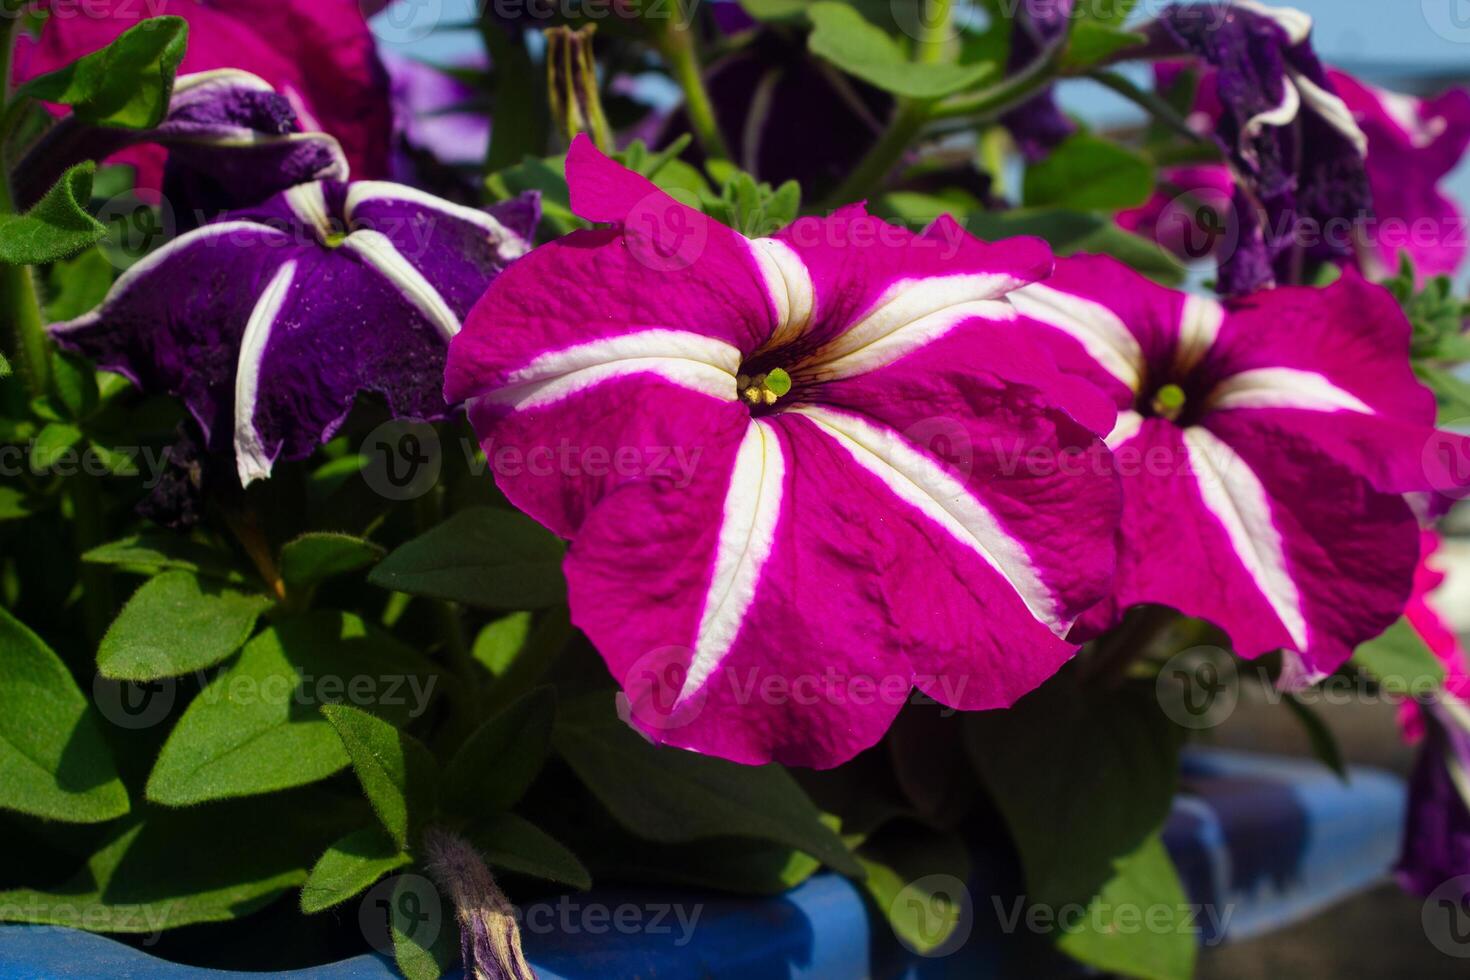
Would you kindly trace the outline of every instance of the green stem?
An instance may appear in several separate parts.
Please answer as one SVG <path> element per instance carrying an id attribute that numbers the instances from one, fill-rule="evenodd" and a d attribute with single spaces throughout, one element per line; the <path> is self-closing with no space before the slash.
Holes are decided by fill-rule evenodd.
<path id="1" fill-rule="evenodd" d="M 1083 676 L 1088 682 L 1104 687 L 1115 687 L 1125 678 L 1132 665 L 1142 658 L 1179 619 L 1179 614 L 1170 608 L 1161 606 L 1145 606 L 1130 611 L 1119 626 L 1098 641 L 1083 668 Z"/>
<path id="2" fill-rule="evenodd" d="M 947 119 L 963 117 L 976 117 L 978 121 L 987 121 L 1018 105 L 1053 82 L 1057 76 L 1057 66 L 1060 56 L 1060 45 L 1056 51 L 1038 58 L 1019 72 L 994 85 L 976 92 L 948 98 L 933 108 L 932 117 L 936 119 Z"/>
<path id="3" fill-rule="evenodd" d="M 486 173 L 492 173 L 520 163 L 526 155 L 540 155 L 545 149 L 549 114 L 544 103 L 545 85 L 529 84 L 527 80 L 540 77 L 523 40 L 486 14 L 481 16 L 480 27 L 483 43 L 490 58 L 497 81 L 492 132 L 485 165 Z"/>
<path id="4" fill-rule="evenodd" d="M 668 64 L 670 72 L 683 91 L 686 111 L 694 134 L 707 156 L 713 159 L 729 160 L 729 154 L 719 127 L 713 104 L 705 85 L 700 61 L 696 47 L 693 27 L 684 2 L 676 4 L 676 19 L 659 36 L 657 46 Z"/>
<path id="5" fill-rule="evenodd" d="M 0 322 L 15 338 L 15 351 L 32 398 L 44 396 L 50 388 L 49 340 L 45 332 L 42 313 L 32 273 L 28 267 L 0 264 Z M 5 91 L 8 101 L 11 58 L 15 37 L 20 21 L 19 7 L 15 0 L 5 0 L 0 6 L 0 90 Z M 0 132 L 0 215 L 15 212 L 5 140 L 8 133 Z M 7 125 L 14 116 L 15 105 L 6 104 L 1 114 Z"/>
<path id="6" fill-rule="evenodd" d="M 103 501 L 98 479 L 86 474 L 81 474 L 68 481 L 73 513 L 73 537 L 79 555 L 106 542 L 106 525 Z M 89 637 L 94 641 L 100 640 L 111 622 L 114 606 L 111 578 L 106 567 L 83 562 L 80 569 L 81 597 L 84 622 Z"/>
<path id="7" fill-rule="evenodd" d="M 923 6 L 923 19 L 921 23 L 921 33 L 914 58 L 920 63 L 933 64 L 943 62 L 953 33 L 952 24 L 952 0 L 928 0 Z"/>
<path id="8" fill-rule="evenodd" d="M 1209 142 L 1207 138 L 1194 131 L 1183 116 L 1166 100 L 1156 93 L 1143 89 L 1124 76 L 1114 71 L 1099 70 L 1089 73 L 1088 77 L 1139 106 L 1159 122 L 1189 142 L 1196 143 Z"/>
<path id="9" fill-rule="evenodd" d="M 454 708 L 448 734 L 449 741 L 457 743 L 474 731 L 478 717 L 480 679 L 477 665 L 466 641 L 460 611 L 456 605 L 445 600 L 431 599 L 430 604 L 443 643 L 448 666 L 457 679 L 448 693 Z M 426 533 L 438 524 L 443 516 L 438 489 L 433 489 L 415 501 L 415 514 L 419 532 Z"/>
<path id="10" fill-rule="evenodd" d="M 865 199 L 881 187 L 884 180 L 894 170 L 929 118 L 932 104 L 910 99 L 901 99 L 885 133 L 857 166 L 830 196 L 828 204 L 837 206 Z"/>

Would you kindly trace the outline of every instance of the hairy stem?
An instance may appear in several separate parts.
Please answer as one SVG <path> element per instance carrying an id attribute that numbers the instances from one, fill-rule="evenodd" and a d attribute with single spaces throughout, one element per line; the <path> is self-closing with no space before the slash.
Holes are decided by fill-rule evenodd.
<path id="1" fill-rule="evenodd" d="M 685 3 L 679 2 L 675 7 L 677 19 L 659 35 L 657 46 L 667 62 L 671 73 L 683 92 L 686 111 L 694 134 L 707 156 L 713 159 L 729 159 L 729 153 L 720 130 L 712 101 L 705 85 L 689 10 Z"/>
<path id="2" fill-rule="evenodd" d="M 882 183 L 897 166 L 929 118 L 929 104 L 911 99 L 901 99 L 896 106 L 894 115 L 881 138 L 829 198 L 828 205 L 837 206 L 865 199 L 881 187 Z"/>

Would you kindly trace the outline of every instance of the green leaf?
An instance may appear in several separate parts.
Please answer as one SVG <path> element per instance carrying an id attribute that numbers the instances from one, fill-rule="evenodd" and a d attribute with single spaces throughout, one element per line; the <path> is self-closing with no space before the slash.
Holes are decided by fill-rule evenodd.
<path id="1" fill-rule="evenodd" d="M 813 53 L 846 72 L 888 92 L 917 99 L 938 99 L 976 86 L 994 72 L 994 65 L 987 63 L 967 65 L 937 63 L 923 64 L 911 61 L 893 38 L 846 3 L 824 0 L 810 6 L 807 11 L 813 27 L 808 44 Z"/>
<path id="2" fill-rule="evenodd" d="M 672 748 L 654 746 L 617 718 L 610 697 L 599 694 L 579 699 L 561 708 L 553 740 L 556 750 L 618 821 L 638 837 L 662 843 L 683 843 L 725 835 L 774 841 L 806 852 L 846 876 L 861 877 L 863 870 L 835 832 L 823 823 L 818 809 L 784 769 L 774 764 L 753 768 Z"/>
<path id="3" fill-rule="evenodd" d="M 418 883 L 427 880 L 415 875 L 403 875 L 397 879 L 391 901 L 390 926 L 396 965 L 407 980 L 436 980 L 459 965 L 458 935 L 454 908 L 436 889 L 434 893 L 440 906 L 435 910 L 424 910 L 424 896 Z"/>
<path id="4" fill-rule="evenodd" d="M 4 379 L 9 377 L 13 374 L 13 370 L 8 359 L 0 352 L 0 379 Z"/>
<path id="5" fill-rule="evenodd" d="M 1023 194 L 1026 207 L 1068 208 L 1085 211 L 1111 211 L 1141 205 L 1152 196 L 1156 180 L 1155 168 L 1147 159 L 1111 141 L 1083 133 L 1070 137 L 1045 158 L 1027 169 Z"/>
<path id="6" fill-rule="evenodd" d="M 108 230 L 85 209 L 90 198 L 95 164 L 89 161 L 71 167 L 39 202 L 23 214 L 0 215 L 0 262 L 16 265 L 41 265 L 63 259 L 82 251 L 101 239 Z"/>
<path id="7" fill-rule="evenodd" d="M 1294 695 L 1289 693 L 1285 695 L 1284 702 L 1293 715 L 1300 721 L 1307 733 L 1314 755 L 1327 766 L 1341 779 L 1346 782 L 1348 778 L 1347 770 L 1337 741 L 1331 730 L 1317 712 Z"/>
<path id="8" fill-rule="evenodd" d="M 1108 254 L 1161 283 L 1176 285 L 1183 281 L 1186 271 L 1176 258 L 1156 243 L 1120 229 L 1110 215 L 1097 215 L 1071 211 L 1046 209 L 992 214 L 979 212 L 970 214 L 965 223 L 967 230 L 979 237 L 991 241 L 1019 235 L 1036 235 L 1047 240 L 1060 255 L 1067 256 L 1084 253 Z"/>
<path id="9" fill-rule="evenodd" d="M 511 813 L 502 813 L 473 824 L 467 829 L 466 835 L 493 869 L 522 874 L 584 890 L 591 889 L 591 875 L 579 859 L 565 846 L 525 819 Z"/>
<path id="10" fill-rule="evenodd" d="M 32 511 L 25 492 L 16 486 L 0 485 L 0 522 L 22 519 L 30 515 Z"/>
<path id="11" fill-rule="evenodd" d="M 30 465 L 32 472 L 43 475 L 59 467 L 68 468 L 76 461 L 75 449 L 82 440 L 84 434 L 75 426 L 69 423 L 53 422 L 44 426 L 36 436 L 30 448 Z"/>
<path id="12" fill-rule="evenodd" d="M 654 844 L 631 838 L 619 838 L 614 846 L 596 852 L 597 873 L 616 880 L 643 881 L 666 887 L 670 884 L 744 894 L 770 896 L 781 895 L 801 884 L 821 869 L 821 862 L 801 851 L 766 841 L 726 837 L 685 844 Z"/>
<path id="13" fill-rule="evenodd" d="M 1438 422 L 1441 426 L 1465 424 L 1470 418 L 1470 383 L 1452 372 L 1424 364 L 1417 364 L 1415 368 L 1416 376 L 1434 392 L 1440 409 Z"/>
<path id="14" fill-rule="evenodd" d="M 97 657 L 98 670 L 106 677 L 119 680 L 146 681 L 190 673 L 220 663 L 248 641 L 258 616 L 273 604 L 266 596 L 242 593 L 217 583 L 204 583 L 190 571 L 171 570 L 147 581 L 129 600 L 101 640 Z"/>
<path id="15" fill-rule="evenodd" d="M 55 393 L 51 398 L 65 418 L 77 421 L 87 418 L 96 409 L 99 402 L 99 393 L 95 371 L 90 364 L 75 356 L 64 353 L 58 353 L 52 357 L 52 386 Z"/>
<path id="16" fill-rule="evenodd" d="M 1406 618 L 1402 618 L 1380 636 L 1358 647 L 1352 656 L 1352 663 L 1373 677 L 1390 693 L 1403 697 L 1430 695 L 1442 689 L 1445 678 L 1445 667 Z"/>
<path id="17" fill-rule="evenodd" d="M 27 889 L 0 892 L 0 919 L 67 926 L 95 932 L 147 935 L 198 923 L 231 921 L 251 914 L 305 881 L 314 856 L 342 833 L 343 825 L 365 816 L 355 801 L 346 807 L 340 797 L 309 790 L 278 796 L 174 811 L 150 808 L 108 830 L 106 838 L 76 874 L 51 891 Z"/>
<path id="18" fill-rule="evenodd" d="M 387 873 L 409 864 L 411 860 L 379 826 L 374 825 L 354 832 L 334 842 L 314 865 L 302 888 L 300 904 L 303 913 L 312 914 L 342 903 L 361 893 Z"/>
<path id="19" fill-rule="evenodd" d="M 1123 51 L 1147 44 L 1147 36 L 1137 32 L 1122 30 L 1109 25 L 1089 20 L 1082 20 L 1077 23 L 1072 31 L 1061 62 L 1061 68 L 1064 72 L 1079 73 Z"/>
<path id="20" fill-rule="evenodd" d="M 321 710 L 341 739 L 364 791 L 384 827 L 399 848 L 405 848 L 436 810 L 435 787 L 438 777 L 437 766 L 431 753 L 421 742 L 366 711 L 344 705 L 326 705 Z"/>
<path id="21" fill-rule="evenodd" d="M 75 319 L 100 305 L 112 285 L 114 272 L 112 265 L 99 248 L 89 248 L 72 258 L 52 264 L 47 279 L 47 301 L 45 309 L 48 322 L 61 322 Z"/>
<path id="22" fill-rule="evenodd" d="M 486 507 L 462 510 L 444 522 L 389 554 L 369 575 L 369 582 L 388 590 L 448 600 L 491 609 L 541 609 L 562 603 L 566 595 L 561 566 L 566 547 L 552 534 L 519 512 Z"/>
<path id="23" fill-rule="evenodd" d="M 122 567 L 151 575 L 166 569 L 180 569 L 234 584 L 245 584 L 248 580 L 247 575 L 235 565 L 232 557 L 177 533 L 161 531 L 149 531 L 91 549 L 82 555 L 82 560 L 89 563 Z"/>
<path id="24" fill-rule="evenodd" d="M 1181 731 L 1165 717 L 1150 689 L 1084 690 L 1070 671 L 1057 676 L 1009 710 L 977 713 L 966 717 L 966 747 L 1006 821 L 1020 854 L 1028 900 L 1056 915 L 1068 907 L 1087 909 L 1081 929 L 1058 937 L 1068 952 L 1092 964 L 1129 975 L 1172 978 L 1189 976 L 1175 969 L 1192 962 L 1198 938 L 1183 928 L 1159 931 L 1143 929 L 1089 931 L 1096 920 L 1107 922 L 1125 906 L 1140 915 L 1164 895 L 1180 892 L 1172 867 L 1160 872 L 1151 848 L 1169 812 L 1175 790 Z M 1178 910 L 1183 898 L 1168 907 Z"/>
<path id="25" fill-rule="evenodd" d="M 43 818 L 73 823 L 98 823 L 129 813 L 129 797 L 117 773 L 97 715 L 61 660 L 38 636 L 4 610 L 0 608 L 0 787 L 0 806 Z"/>
<path id="26" fill-rule="evenodd" d="M 368 704 L 389 719 L 405 721 L 426 709 L 438 675 L 413 651 L 350 614 L 322 611 L 271 626 L 246 644 L 240 655 L 195 697 L 168 737 L 147 783 L 148 799 L 175 807 L 209 800 L 271 792 L 324 779 L 349 765 L 349 758 L 332 726 L 321 716 L 320 705 L 337 701 Z"/>
<path id="27" fill-rule="evenodd" d="M 170 17 L 146 19 L 123 33 L 107 47 L 86 56 L 58 70 L 33 79 L 20 87 L 17 94 L 41 101 L 69 105 L 79 119 L 91 124 L 139 130 L 154 128 L 165 118 L 176 72 L 184 56 L 188 37 L 188 24 L 182 17 Z"/>
<path id="28" fill-rule="evenodd" d="M 486 722 L 468 738 L 447 765 L 441 787 L 446 810 L 468 816 L 491 815 L 508 809 L 518 802 L 539 773 L 549 751 L 556 710 L 555 689 L 543 687 L 529 693 Z"/>
<path id="29" fill-rule="evenodd" d="M 506 200 L 527 191 L 536 191 L 541 195 L 542 217 L 542 229 L 551 237 L 560 237 L 578 229 L 585 228 L 589 225 L 571 211 L 569 191 L 564 174 L 565 158 L 543 159 L 527 156 L 517 165 L 501 170 L 487 178 L 487 188 L 496 200 Z"/>
<path id="30" fill-rule="evenodd" d="M 894 932 L 908 948 L 929 956 L 949 942 L 961 919 L 965 885 L 969 878 L 971 862 L 965 842 L 956 834 L 906 826 L 904 833 L 887 832 L 864 844 L 857 856 L 867 871 L 865 887 Z"/>
<path id="31" fill-rule="evenodd" d="M 1187 896 L 1172 861 L 1158 834 L 1152 834 L 1131 852 L 1114 860 L 1114 871 L 1093 903 L 1071 928 L 1062 929 L 1057 946 L 1072 957 L 1107 973 L 1161 980 L 1189 980 L 1194 974 L 1199 939 Z"/>
<path id="32" fill-rule="evenodd" d="M 471 655 L 494 677 L 500 677 L 506 671 L 525 645 L 531 631 L 532 615 L 528 612 L 518 612 L 496 620 L 483 627 L 474 642 Z"/>
<path id="33" fill-rule="evenodd" d="M 350 573 L 374 564 L 384 556 L 385 550 L 371 541 L 345 534 L 313 531 L 287 543 L 282 549 L 280 559 L 280 573 L 287 585 L 310 586 L 335 576 Z"/>

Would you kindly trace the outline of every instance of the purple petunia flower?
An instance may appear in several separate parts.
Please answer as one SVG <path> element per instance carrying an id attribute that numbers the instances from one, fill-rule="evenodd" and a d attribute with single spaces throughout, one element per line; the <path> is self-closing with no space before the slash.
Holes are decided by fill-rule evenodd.
<path id="1" fill-rule="evenodd" d="M 832 766 L 879 740 L 914 686 L 947 704 L 969 710 L 1009 705 L 1055 672 L 1075 651 L 1064 638 L 1076 618 L 1104 594 L 1111 577 L 1119 494 L 1101 439 L 1116 411 L 1093 387 L 1065 374 L 1020 330 L 1006 294 L 1048 274 L 1053 257 L 1040 240 L 980 243 L 946 218 L 918 236 L 849 207 L 826 219 L 803 218 L 773 238 L 753 241 L 671 199 L 648 181 L 614 164 L 579 136 L 566 163 L 574 211 L 609 228 L 580 232 L 539 248 L 497 279 L 450 348 L 445 397 L 466 402 L 500 487 L 516 505 L 571 542 L 566 568 L 573 618 L 597 646 L 631 702 L 631 720 L 653 739 L 742 762 Z"/>
<path id="2" fill-rule="evenodd" d="M 1237 188 L 1231 219 L 1233 248 L 1221 258 L 1219 290 L 1226 295 L 1240 295 L 1281 282 L 1296 282 L 1304 259 L 1330 260 L 1353 255 L 1357 225 L 1369 212 L 1371 198 L 1365 163 L 1367 140 L 1311 47 L 1312 18 L 1292 8 L 1274 8 L 1249 0 L 1170 6 L 1148 29 L 1155 51 L 1168 50 L 1197 57 L 1214 69 L 1212 98 L 1220 106 L 1216 138 L 1245 185 Z"/>
<path id="3" fill-rule="evenodd" d="M 1064 369 L 1080 372 L 1111 393 L 1121 411 L 1108 440 L 1123 480 L 1125 500 L 1116 599 L 1087 616 L 1087 633 L 1100 632 L 1133 604 L 1161 604 L 1212 622 L 1229 633 L 1239 654 L 1250 658 L 1283 648 L 1295 678 L 1329 672 L 1400 617 L 1409 598 L 1419 549 L 1419 525 L 1404 495 L 1432 490 L 1462 493 L 1469 484 L 1470 440 L 1435 431 L 1435 397 L 1415 379 L 1408 357 L 1411 328 L 1389 293 L 1350 273 L 1329 289 L 1279 288 L 1227 305 L 1160 287 L 1108 257 L 1061 259 L 1051 280 L 1013 293 L 1012 303 L 1049 342 Z M 1431 450 L 1440 445 L 1454 458 L 1441 461 Z"/>
<path id="4" fill-rule="evenodd" d="M 475 88 L 448 71 L 402 55 L 384 51 L 383 60 L 390 76 L 396 135 L 413 149 L 429 153 L 440 162 L 450 165 L 480 165 L 484 162 L 490 138 L 491 122 L 487 110 L 470 108 L 479 95 Z M 482 71 L 489 67 L 483 59 L 463 66 Z M 395 171 L 411 170 L 412 166 L 395 160 Z"/>
<path id="5" fill-rule="evenodd" d="M 15 193 L 23 207 L 39 199 L 67 168 L 86 159 L 104 159 L 131 146 L 153 143 L 169 150 L 165 187 L 176 209 L 187 212 L 192 206 L 216 210 L 253 204 L 296 184 L 317 180 L 346 180 L 349 166 L 337 141 L 325 133 L 303 133 L 291 103 L 259 77 L 232 68 L 180 76 L 176 81 L 165 118 L 152 130 L 132 130 L 86 125 L 70 115 L 49 129 L 16 168 Z"/>
<path id="6" fill-rule="evenodd" d="M 129 378 L 142 388 L 181 396 L 212 452 L 232 445 L 241 484 L 266 477 L 277 460 L 305 458 L 340 426 L 359 392 L 380 394 L 395 415 L 437 419 L 448 413 L 438 389 L 448 342 L 480 294 L 509 262 L 526 252 L 537 215 L 535 200 L 512 200 L 488 213 L 454 205 L 408 187 L 383 182 L 323 182 L 298 185 L 249 210 L 238 211 L 172 241 L 123 273 L 97 311 L 50 329 L 59 344 Z"/>
<path id="7" fill-rule="evenodd" d="M 1446 704 L 1428 705 L 1425 710 L 1432 720 L 1410 778 L 1408 807 L 1401 853 L 1394 876 L 1405 890 L 1422 897 L 1440 893 L 1450 882 L 1470 878 L 1470 804 L 1460 783 L 1470 772 L 1470 731 L 1465 727 L 1470 713 L 1462 702 L 1454 712 Z M 1463 903 L 1470 898 L 1470 888 L 1463 888 L 1460 893 L 1443 896 Z"/>
<path id="8" fill-rule="evenodd" d="M 1054 46 L 1063 40 L 1069 29 L 1075 0 L 1021 0 L 1016 9 L 1007 69 L 1012 74 L 1024 71 Z M 1075 132 L 1076 127 L 1057 105 L 1053 88 L 1048 89 L 1002 115 L 1002 122 L 1011 133 L 1022 153 L 1029 160 L 1039 160 Z"/>
<path id="9" fill-rule="evenodd" d="M 1470 144 L 1470 92 L 1456 88 L 1434 99 L 1423 100 L 1369 86 L 1341 71 L 1331 70 L 1328 76 L 1368 138 L 1367 166 L 1377 223 L 1376 252 L 1362 257 L 1376 265 L 1376 271 L 1389 273 L 1397 269 L 1400 249 L 1408 251 L 1422 277 L 1456 273 L 1465 258 L 1464 219 L 1458 207 L 1439 190 L 1439 183 L 1458 166 Z"/>

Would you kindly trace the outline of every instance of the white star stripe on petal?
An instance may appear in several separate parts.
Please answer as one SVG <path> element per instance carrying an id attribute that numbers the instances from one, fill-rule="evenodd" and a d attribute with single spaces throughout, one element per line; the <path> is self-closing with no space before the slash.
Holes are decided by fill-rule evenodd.
<path id="1" fill-rule="evenodd" d="M 329 216 L 322 182 L 318 181 L 294 186 L 285 192 L 286 203 L 297 219 L 313 231 L 321 242 L 327 242 L 334 230 Z"/>
<path id="2" fill-rule="evenodd" d="M 896 281 L 856 323 L 808 359 L 817 378 L 824 380 L 847 378 L 877 370 L 938 340 L 963 321 L 973 318 L 1008 321 L 1016 318 L 1015 309 L 1003 298 L 1020 284 L 1013 276 L 1000 274 L 971 274 Z"/>
<path id="3" fill-rule="evenodd" d="M 1110 450 L 1115 450 L 1138 434 L 1144 421 L 1144 417 L 1138 411 L 1127 410 L 1119 412 L 1114 428 L 1104 441 Z"/>
<path id="4" fill-rule="evenodd" d="M 749 426 L 737 452 L 724 505 L 711 582 L 702 611 L 693 655 L 677 704 L 698 691 L 731 650 L 754 597 L 763 569 L 773 550 L 776 530 L 782 510 L 786 465 L 779 438 L 771 425 L 755 419 Z"/>
<path id="5" fill-rule="evenodd" d="M 1237 557 L 1283 625 L 1298 650 L 1307 649 L 1308 633 L 1298 589 L 1289 572 L 1282 538 L 1273 521 L 1269 498 L 1265 488 L 1247 462 L 1223 441 L 1202 427 L 1192 427 L 1182 432 L 1192 469 L 1206 507 L 1221 523 Z"/>
<path id="6" fill-rule="evenodd" d="M 354 232 L 344 240 L 341 247 L 353 252 L 363 259 L 368 266 L 383 275 L 413 306 L 434 325 L 446 341 L 451 339 L 462 329 L 460 321 L 434 286 L 403 256 L 386 236 L 377 231 L 362 230 Z"/>
<path id="7" fill-rule="evenodd" d="M 1321 87 L 1300 72 L 1290 71 L 1290 78 L 1300 93 L 1303 102 L 1349 140 L 1360 157 L 1366 157 L 1368 150 L 1367 136 L 1359 126 L 1352 112 L 1339 96 Z"/>
<path id="8" fill-rule="evenodd" d="M 487 212 L 449 202 L 409 186 L 383 181 L 358 181 L 349 186 L 344 210 L 349 223 L 353 220 L 354 212 L 361 204 L 372 201 L 402 201 L 424 209 L 428 209 L 479 227 L 495 242 L 502 244 L 507 257 L 518 257 L 528 251 L 530 246 Z"/>
<path id="9" fill-rule="evenodd" d="M 815 306 L 815 291 L 809 270 L 798 254 L 783 242 L 766 238 L 747 241 L 776 311 L 777 323 L 771 336 L 762 349 L 768 350 L 788 343 L 800 336 L 808 328 Z"/>
<path id="10" fill-rule="evenodd" d="M 815 406 L 804 406 L 791 411 L 807 418 L 843 448 L 859 466 L 876 476 L 896 497 L 939 526 L 961 546 L 977 555 L 1009 584 L 1035 618 L 1062 638 L 1073 624 L 1061 618 L 1053 592 L 1044 583 L 1022 544 L 1007 533 L 992 513 L 967 488 L 936 461 L 912 447 L 900 434 L 849 414 Z"/>
<path id="11" fill-rule="evenodd" d="M 1179 373 L 1187 373 L 1195 368 L 1204 358 L 1215 343 L 1225 317 L 1225 310 L 1220 303 L 1212 299 L 1191 294 L 1187 296 L 1182 310 L 1178 345 L 1176 349 L 1175 368 Z"/>
<path id="12" fill-rule="evenodd" d="M 682 387 L 726 401 L 736 400 L 736 376 L 742 359 L 739 349 L 725 342 L 696 333 L 664 329 L 649 329 L 602 339 L 540 355 L 524 367 L 511 373 L 501 387 L 480 397 L 492 404 L 507 405 L 519 410 L 549 405 L 605 381 L 642 373 L 653 374 Z"/>
<path id="13" fill-rule="evenodd" d="M 1010 301 L 1021 315 L 1052 326 L 1077 340 L 1095 361 L 1132 391 L 1140 390 L 1145 367 L 1142 350 L 1135 336 L 1114 312 L 1099 303 L 1040 284 L 1020 288 L 1009 295 Z"/>
<path id="14" fill-rule="evenodd" d="M 258 399 L 261 367 L 266 348 L 273 328 L 286 300 L 297 266 L 296 261 L 287 261 L 276 273 L 258 299 L 243 331 L 235 381 L 234 439 L 238 473 L 242 484 L 248 486 L 252 481 L 270 476 L 274 460 L 261 443 L 254 419 Z"/>
<path id="15" fill-rule="evenodd" d="M 1371 407 L 1349 392 L 1339 387 L 1319 373 L 1283 367 L 1273 367 L 1245 371 L 1224 379 L 1209 395 L 1208 407 L 1212 410 L 1280 408 L 1328 412 L 1346 411 L 1370 415 L 1375 414 Z"/>
<path id="16" fill-rule="evenodd" d="M 206 226 L 181 236 L 157 249 L 125 271 L 114 284 L 106 302 L 95 310 L 75 320 L 51 325 L 48 330 L 54 333 L 79 329 L 93 325 L 101 320 L 103 311 L 116 302 L 150 273 L 178 254 L 196 246 L 208 246 L 211 240 L 238 234 L 248 234 L 271 238 L 282 244 L 289 244 L 292 238 L 283 231 L 251 221 L 226 221 Z"/>
<path id="17" fill-rule="evenodd" d="M 1242 8 L 1273 21 L 1284 30 L 1293 45 L 1302 43 L 1309 37 L 1313 27 L 1313 19 L 1309 14 L 1292 7 L 1268 5 L 1257 0 L 1235 0 L 1235 6 Z"/>

